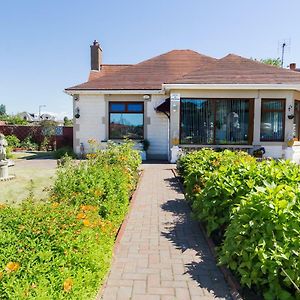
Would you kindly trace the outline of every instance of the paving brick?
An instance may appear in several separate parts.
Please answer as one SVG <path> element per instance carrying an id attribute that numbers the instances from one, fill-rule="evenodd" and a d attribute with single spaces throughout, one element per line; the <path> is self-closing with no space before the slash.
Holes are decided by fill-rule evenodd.
<path id="1" fill-rule="evenodd" d="M 133 295 L 138 294 L 146 294 L 146 287 L 147 283 L 145 279 L 143 282 L 142 280 L 135 280 L 133 286 Z"/>
<path id="2" fill-rule="evenodd" d="M 131 299 L 136 300 L 170 300 L 177 299 L 181 300 L 212 299 L 230 299 L 228 288 L 210 252 L 203 235 L 197 223 L 191 219 L 189 208 L 170 169 L 170 165 L 164 164 L 143 165 L 144 173 L 127 221 L 126 226 L 118 246 L 107 282 L 102 294 L 102 299 L 107 300 Z"/>

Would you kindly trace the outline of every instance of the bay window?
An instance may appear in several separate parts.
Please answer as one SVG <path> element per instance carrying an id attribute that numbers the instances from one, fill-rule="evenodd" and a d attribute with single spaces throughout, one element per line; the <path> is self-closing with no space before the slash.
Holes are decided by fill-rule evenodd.
<path id="1" fill-rule="evenodd" d="M 183 144 L 247 144 L 252 142 L 253 114 L 253 99 L 191 99 L 181 99 L 181 108 L 180 141 Z"/>
<path id="2" fill-rule="evenodd" d="M 285 109 L 285 99 L 261 99 L 261 117 L 260 140 L 263 141 L 284 141 Z"/>
<path id="3" fill-rule="evenodd" d="M 144 106 L 143 102 L 109 102 L 109 139 L 123 139 L 127 138 L 132 139 L 143 139 L 144 135 Z"/>

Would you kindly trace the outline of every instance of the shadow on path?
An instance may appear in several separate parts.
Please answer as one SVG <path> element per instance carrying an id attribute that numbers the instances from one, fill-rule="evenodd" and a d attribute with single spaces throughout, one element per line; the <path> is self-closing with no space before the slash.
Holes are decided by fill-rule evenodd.
<path id="1" fill-rule="evenodd" d="M 214 296 L 220 299 L 232 299 L 224 278 L 222 274 L 216 265 L 216 262 L 211 253 L 197 222 L 193 220 L 192 221 L 190 208 L 184 199 L 172 199 L 160 206 L 166 212 L 172 213 L 173 218 L 170 218 L 173 222 L 166 222 L 161 235 L 168 239 L 177 249 L 181 250 L 183 254 L 186 251 L 194 253 L 191 259 L 191 262 L 185 264 L 186 274 L 189 274 L 192 279 L 197 282 L 198 286 L 214 294 Z M 173 177 L 165 180 L 168 185 L 177 191 L 181 192 L 177 179 Z"/>

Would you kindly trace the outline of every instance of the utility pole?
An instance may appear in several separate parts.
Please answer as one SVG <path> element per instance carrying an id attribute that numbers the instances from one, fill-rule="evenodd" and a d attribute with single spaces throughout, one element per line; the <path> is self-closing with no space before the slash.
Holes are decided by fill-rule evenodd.
<path id="1" fill-rule="evenodd" d="M 41 108 L 46 107 L 46 105 L 39 105 L 39 113 L 38 118 L 40 122 L 41 119 Z"/>

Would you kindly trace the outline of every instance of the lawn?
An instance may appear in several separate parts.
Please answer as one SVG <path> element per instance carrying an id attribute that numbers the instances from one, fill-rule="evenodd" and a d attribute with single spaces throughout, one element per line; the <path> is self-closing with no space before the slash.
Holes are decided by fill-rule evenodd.
<path id="1" fill-rule="evenodd" d="M 29 152 L 31 153 L 20 153 L 14 154 L 13 161 L 15 162 L 15 166 L 9 168 L 9 174 L 17 177 L 11 181 L 0 182 L 1 191 L 0 196 L 0 203 L 14 204 L 18 204 L 31 195 L 33 195 L 34 199 L 38 200 L 47 198 L 48 193 L 47 188 L 51 187 L 55 178 L 56 164 L 56 160 L 49 158 L 43 158 L 46 157 L 45 153 Z"/>

